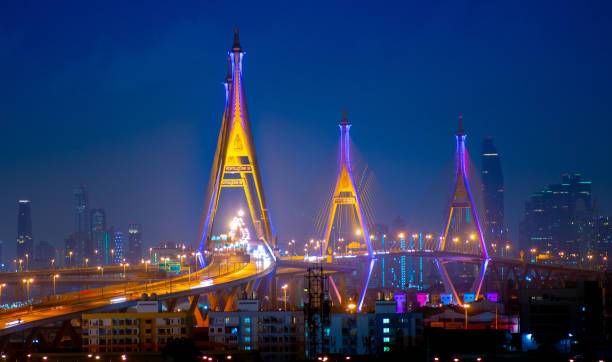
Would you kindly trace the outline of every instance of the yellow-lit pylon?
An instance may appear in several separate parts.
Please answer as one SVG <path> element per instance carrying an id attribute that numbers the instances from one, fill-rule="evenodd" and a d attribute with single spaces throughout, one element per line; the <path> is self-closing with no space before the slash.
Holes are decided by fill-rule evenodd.
<path id="1" fill-rule="evenodd" d="M 217 147 L 209 181 L 204 210 L 201 218 L 199 230 L 200 245 L 198 251 L 202 252 L 207 249 L 214 223 L 220 195 L 222 189 L 228 187 L 237 187 L 243 189 L 248 203 L 250 214 L 258 236 L 270 250 L 275 246 L 275 239 L 265 199 L 246 105 L 242 80 L 242 60 L 245 53 L 240 45 L 237 27 L 234 34 L 234 43 L 229 54 L 230 70 L 225 83 L 226 95 L 226 104 Z"/>
<path id="2" fill-rule="evenodd" d="M 340 166 L 336 184 L 332 198 L 324 236 L 324 249 L 328 254 L 332 254 L 329 249 L 329 240 L 338 205 L 350 205 L 354 206 L 354 210 L 361 228 L 360 233 L 368 249 L 369 256 L 373 257 L 373 252 L 367 226 L 365 220 L 363 210 L 353 177 L 350 159 L 350 140 L 349 133 L 351 124 L 346 117 L 346 107 L 343 113 L 343 117 L 339 125 L 341 133 L 340 152 Z"/>

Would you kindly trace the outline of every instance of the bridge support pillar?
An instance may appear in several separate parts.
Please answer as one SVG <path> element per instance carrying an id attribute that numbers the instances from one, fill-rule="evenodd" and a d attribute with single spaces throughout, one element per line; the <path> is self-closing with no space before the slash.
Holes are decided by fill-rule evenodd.
<path id="1" fill-rule="evenodd" d="M 345 273 L 341 273 L 340 276 L 340 292 L 341 302 L 345 302 L 347 300 L 346 297 L 346 277 Z"/>
<path id="2" fill-rule="evenodd" d="M 288 303 L 290 307 L 300 307 L 300 304 L 302 293 L 303 278 L 297 278 L 293 275 L 290 280 L 289 287 L 289 298 Z"/>
<path id="3" fill-rule="evenodd" d="M 207 327 L 206 319 L 202 313 L 202 312 L 198 306 L 199 298 L 200 300 L 200 295 L 198 294 L 199 295 L 189 296 L 188 299 L 190 303 L 189 313 L 193 313 L 196 323 L 198 327 Z"/>
<path id="4" fill-rule="evenodd" d="M 163 301 L 164 305 L 167 309 L 167 312 L 174 312 L 177 302 L 177 298 L 171 298 L 173 299 L 168 299 Z"/>
<path id="5" fill-rule="evenodd" d="M 269 288 L 270 298 L 270 308 L 274 310 L 275 308 L 276 310 L 277 302 L 277 279 L 279 279 L 275 276 L 272 276 L 270 280 Z"/>

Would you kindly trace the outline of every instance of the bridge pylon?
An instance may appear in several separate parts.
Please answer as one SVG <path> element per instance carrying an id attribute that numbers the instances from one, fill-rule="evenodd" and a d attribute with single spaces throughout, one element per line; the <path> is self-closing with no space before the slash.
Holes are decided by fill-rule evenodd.
<path id="1" fill-rule="evenodd" d="M 343 117 L 339 124 L 339 127 L 341 132 L 339 172 L 334 190 L 326 223 L 326 227 L 324 235 L 324 247 L 322 250 L 329 255 L 333 255 L 333 250 L 330 250 L 329 240 L 336 212 L 339 205 L 352 205 L 360 227 L 359 233 L 363 236 L 364 242 L 367 245 L 369 256 L 373 257 L 373 252 L 363 209 L 353 176 L 350 160 L 350 140 L 349 133 L 351 124 L 347 118 L 346 111 L 344 107 Z"/>
<path id="2" fill-rule="evenodd" d="M 461 224 L 471 218 L 475 227 L 475 232 L 465 239 L 467 244 L 477 238 L 480 245 L 480 251 L 479 255 L 475 256 L 474 261 L 482 262 L 479 277 L 475 278 L 471 291 L 475 294 L 475 298 L 478 298 L 489 258 L 484 237 L 478 215 L 473 200 L 468 181 L 468 174 L 466 168 L 466 151 L 465 142 L 466 134 L 463 128 L 463 120 L 460 115 L 458 130 L 456 134 L 456 172 L 455 181 L 451 198 L 438 246 L 438 251 L 447 251 L 450 245 L 459 245 L 463 244 L 463 238 L 456 236 L 449 242 L 451 227 L 452 226 L 460 230 L 455 230 L 455 234 L 461 234 L 467 230 L 461 230 Z M 448 292 L 452 292 L 458 303 L 462 303 L 449 275 L 445 264 L 455 260 L 451 259 L 436 259 L 437 264 L 443 281 Z"/>
<path id="3" fill-rule="evenodd" d="M 258 237 L 273 255 L 272 250 L 275 246 L 275 238 L 265 198 L 246 104 L 242 73 L 242 63 L 245 53 L 240 44 L 237 26 L 234 33 L 234 44 L 228 53 L 229 63 L 229 73 L 224 83 L 226 95 L 225 109 L 223 117 L 202 215 L 198 232 L 200 253 L 208 249 L 222 188 L 242 188 L 246 197 L 251 217 Z M 202 256 L 200 257 L 201 265 L 204 265 Z"/>

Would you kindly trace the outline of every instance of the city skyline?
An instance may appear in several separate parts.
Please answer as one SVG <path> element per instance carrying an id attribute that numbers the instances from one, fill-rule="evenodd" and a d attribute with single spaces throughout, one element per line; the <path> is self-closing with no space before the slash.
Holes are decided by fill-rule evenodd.
<path id="1" fill-rule="evenodd" d="M 103 207 L 117 228 L 124 231 L 129 221 L 136 220 L 147 227 L 147 246 L 165 239 L 184 240 L 194 244 L 203 197 L 221 113 L 223 66 L 228 31 L 236 22 L 241 28 L 242 40 L 247 52 L 246 89 L 265 188 L 279 190 L 270 200 L 271 219 L 281 239 L 291 237 L 293 213 L 314 214 L 315 210 L 293 210 L 300 197 L 289 197 L 288 186 L 305 193 L 316 176 L 324 175 L 317 166 L 337 150 L 335 124 L 344 105 L 356 127 L 353 142 L 393 200 L 387 215 L 377 215 L 384 223 L 399 215 L 413 227 L 411 215 L 430 186 L 454 155 L 450 142 L 458 114 L 464 114 L 468 148 L 473 164 L 478 157 L 478 145 L 485 135 L 492 135 L 503 158 L 506 192 L 506 217 L 512 240 L 516 241 L 524 202 L 533 191 L 543 188 L 563 172 L 581 171 L 593 184 L 593 192 L 607 212 L 612 197 L 605 187 L 612 176 L 600 166 L 610 150 L 603 140 L 609 129 L 609 109 L 603 105 L 595 111 L 587 107 L 593 101 L 577 94 L 607 81 L 609 74 L 599 63 L 590 65 L 599 72 L 596 77 L 567 61 L 555 71 L 544 72 L 545 59 L 539 58 L 528 64 L 545 73 L 535 77 L 542 82 L 556 75 L 572 83 L 574 100 L 564 107 L 553 101 L 554 82 L 535 88 L 551 92 L 544 99 L 545 110 L 532 104 L 533 89 L 529 96 L 510 98 L 510 104 L 500 108 L 501 100 L 508 101 L 508 88 L 491 88 L 501 93 L 491 100 L 479 88 L 489 84 L 485 75 L 502 76 L 500 66 L 483 73 L 467 66 L 468 74 L 481 76 L 472 81 L 447 77 L 420 77 L 407 66 L 399 76 L 402 81 L 416 80 L 414 87 L 402 86 L 401 98 L 382 97 L 378 89 L 399 90 L 388 85 L 383 56 L 375 57 L 369 54 L 410 35 L 398 57 L 414 66 L 421 63 L 410 56 L 420 49 L 423 58 L 438 60 L 424 42 L 406 29 L 396 34 L 370 29 L 354 34 L 323 22 L 335 41 L 352 40 L 342 46 L 357 54 L 349 66 L 334 62 L 328 67 L 312 67 L 303 60 L 321 34 L 305 35 L 294 31 L 280 37 L 271 29 L 259 31 L 246 19 L 225 17 L 208 26 L 182 13 L 170 20 L 170 31 L 164 39 L 159 33 L 127 58 L 134 62 L 153 61 L 146 51 L 178 50 L 140 72 L 129 84 L 118 84 L 121 64 L 134 71 L 128 63 L 102 61 L 102 71 L 111 75 L 109 84 L 89 77 L 91 92 L 111 91 L 110 97 L 91 100 L 94 111 L 102 106 L 127 107 L 126 117 L 109 111 L 100 115 L 76 105 L 78 117 L 72 119 L 62 107 L 51 108 L 50 117 L 62 126 L 90 135 L 87 140 L 67 139 L 56 130 L 50 138 L 40 138 L 48 126 L 44 116 L 22 105 L 38 103 L 35 94 L 49 95 L 56 80 L 47 78 L 16 103 L 23 107 L 8 106 L 4 116 L 11 120 L 8 134 L 24 134 L 19 122 L 36 126 L 29 135 L 34 146 L 18 155 L 12 149 L 13 139 L 3 139 L 2 161 L 13 178 L 3 178 L 0 200 L 0 240 L 4 240 L 5 259 L 15 250 L 7 246 L 15 237 L 15 200 L 26 198 L 33 200 L 34 235 L 59 247 L 72 225 L 70 218 L 70 190 L 76 185 L 86 183 L 97 195 L 90 204 Z M 78 85 L 80 75 L 96 73 L 92 67 L 107 50 L 119 55 L 126 54 L 123 47 L 104 39 L 94 30 L 100 49 L 81 48 L 83 54 L 62 46 L 41 60 L 51 70 L 57 67 L 55 56 L 70 55 L 67 60 L 78 66 L 68 74 Z M 410 104 L 408 114 L 380 110 L 386 103 L 409 99 L 431 105 L 436 90 L 442 90 L 443 110 L 434 112 L 428 107 Z M 141 89 L 152 82 L 170 82 L 174 90 L 187 85 L 191 95 L 180 102 L 168 92 L 156 98 Z M 389 157 L 389 149 L 402 140 L 377 125 L 389 118 L 389 126 L 411 132 L 414 141 L 400 147 L 399 156 Z M 325 88 L 330 81 L 347 84 L 340 98 L 326 92 L 305 103 L 303 97 Z M 257 94 L 265 80 L 303 96 L 276 98 L 280 93 Z M 18 71 L 7 82 L 23 92 L 30 77 Z M 24 54 L 24 40 L 5 37 L 1 38 L 8 48 Z M 575 50 L 594 52 L 592 44 L 576 44 L 570 33 L 561 33 Z M 169 71 L 187 55 L 189 60 L 188 75 Z M 144 115 L 136 108 L 153 103 L 168 99 L 168 108 L 155 107 Z M 462 43 L 477 54 L 478 47 L 468 33 L 455 29 L 464 37 Z M 107 117 L 110 128 L 97 136 L 90 131 Z M 341 54 L 336 43 L 323 42 L 323 53 Z M 304 79 L 293 67 L 322 74 L 311 80 Z M 163 69 L 165 77 L 178 75 L 183 84 L 152 76 Z M 194 36 L 207 40 L 206 48 L 221 50 L 204 54 Z M 524 80 L 525 69 L 516 65 L 507 72 Z M 318 110 L 299 116 L 294 110 L 314 104 Z M 464 67 L 478 58 L 473 54 L 456 59 Z M 551 54 L 563 55 L 564 46 L 549 43 Z M 591 120 L 576 130 L 571 120 L 584 117 Z M 480 9 L 453 9 L 467 14 L 472 21 Z M 440 60 L 442 69 L 451 72 L 462 68 Z M 59 29 L 52 43 L 67 36 L 68 26 Z M 135 40 L 144 35 L 134 28 L 125 41 Z M 272 49 L 287 49 L 282 58 L 270 63 L 276 54 Z M 444 93 L 463 88 L 474 97 Z M 558 27 L 567 14 L 557 14 L 556 21 L 546 25 Z M 443 213 L 443 197 L 434 211 L 436 218 Z M 610 54 L 602 50 L 598 61 L 605 64 Z M 397 196 L 407 178 L 409 192 Z M 281 82 L 277 78 L 279 69 L 290 78 Z M 605 98 L 610 90 L 598 88 L 598 97 Z M 170 216 L 171 229 L 158 221 Z M 177 44 L 186 27 L 191 35 Z M 472 30 L 492 25 L 481 20 Z M 502 79 L 516 90 L 521 83 Z M 288 137 L 272 139 L 277 132 L 287 132 Z M 439 223 L 434 222 L 422 228 L 437 230 Z M 8 27 L 16 27 L 27 38 L 28 33 L 10 21 Z M 552 141 L 543 136 L 555 126 Z M 518 59 L 532 59 L 525 53 L 517 52 Z M 365 41 L 374 38 L 379 42 L 369 47 Z M 361 92 L 347 91 L 366 83 Z M 591 14 L 580 8 L 579 19 Z M 430 36 L 448 36 L 447 31 L 440 31 Z M 433 79 L 442 85 L 425 87 Z M 286 41 L 288 36 L 300 40 L 294 44 Z M 50 167 L 57 167 L 57 174 L 49 175 Z M 414 94 L 419 88 L 428 90 L 422 95 Z M 124 122 L 127 132 L 116 132 Z M 293 139 L 304 147 L 296 147 L 287 138 Z M 351 17 L 365 16 L 355 9 Z M 547 34 L 540 31 L 535 33 L 544 40 Z M 276 154 L 279 148 L 292 156 Z M 532 23 L 521 31 L 525 31 L 539 24 Z M 96 18 L 102 25 L 109 19 Z M 432 29 L 419 22 L 420 29 Z M 517 44 L 505 44 L 516 51 Z M 283 174 L 293 174 L 280 182 Z M 498 109 L 486 103 L 493 100 Z M 357 73 L 365 80 L 358 83 Z"/>

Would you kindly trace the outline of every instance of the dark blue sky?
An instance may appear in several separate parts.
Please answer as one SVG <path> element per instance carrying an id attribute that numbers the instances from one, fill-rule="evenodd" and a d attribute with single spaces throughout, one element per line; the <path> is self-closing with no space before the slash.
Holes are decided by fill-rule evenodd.
<path id="1" fill-rule="evenodd" d="M 143 223 L 147 245 L 164 239 L 195 240 L 225 98 L 221 84 L 226 72 L 226 52 L 231 45 L 233 26 L 238 24 L 246 54 L 244 71 L 247 100 L 272 218 L 281 239 L 301 235 L 316 211 L 301 201 L 324 196 L 309 194 L 321 180 L 331 183 L 334 175 L 322 171 L 335 154 L 342 107 L 347 105 L 355 147 L 375 176 L 385 202 L 378 218 L 386 222 L 399 213 L 412 227 L 437 231 L 439 225 L 414 220 L 438 220 L 444 205 L 446 179 L 453 155 L 457 114 L 464 114 L 469 150 L 477 166 L 481 138 L 491 134 L 501 154 L 505 176 L 508 223 L 515 237 L 525 198 L 547 184 L 557 182 L 564 171 L 580 171 L 593 182 L 594 193 L 606 211 L 612 206 L 610 155 L 612 126 L 612 23 L 610 2 L 541 1 L 399 2 L 281 2 L 264 5 L 258 2 L 159 2 L 45 2 L 15 1 L 4 4 L 0 16 L 0 236 L 7 255 L 14 254 L 18 198 L 32 199 L 34 238 L 49 240 L 59 247 L 73 227 L 71 189 L 82 182 L 88 186 L 92 205 L 104 207 L 116 228 L 125 229 L 129 221 Z"/>

